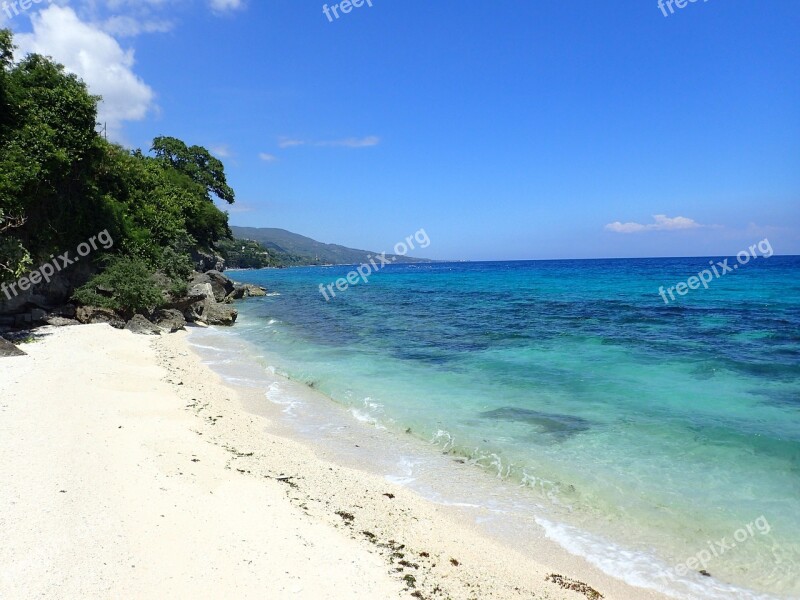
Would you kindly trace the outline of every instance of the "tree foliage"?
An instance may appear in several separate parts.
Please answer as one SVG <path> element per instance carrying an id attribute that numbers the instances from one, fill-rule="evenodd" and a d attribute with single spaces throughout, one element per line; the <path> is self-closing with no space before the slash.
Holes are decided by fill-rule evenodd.
<path id="1" fill-rule="evenodd" d="M 133 257 L 115 257 L 105 270 L 75 292 L 74 297 L 81 304 L 108 308 L 119 312 L 127 317 L 137 313 L 148 313 L 165 304 L 161 288 L 156 281 L 149 265 L 146 261 Z"/>
<path id="2" fill-rule="evenodd" d="M 203 147 L 189 146 L 174 137 L 158 137 L 153 141 L 151 154 L 126 149 L 103 139 L 96 131 L 98 97 L 91 95 L 83 82 L 49 59 L 33 53 L 14 63 L 12 33 L 0 29 L 0 280 L 17 277 L 33 264 L 46 260 L 51 254 L 70 250 L 100 231 L 108 230 L 115 241 L 113 251 L 151 270 L 162 269 L 177 279 L 184 276 L 192 249 L 214 250 L 219 241 L 230 237 L 227 214 L 214 205 L 215 198 L 231 204 L 236 196 L 227 182 L 223 164 Z M 117 268 L 132 271 L 134 263 L 120 262 Z"/>

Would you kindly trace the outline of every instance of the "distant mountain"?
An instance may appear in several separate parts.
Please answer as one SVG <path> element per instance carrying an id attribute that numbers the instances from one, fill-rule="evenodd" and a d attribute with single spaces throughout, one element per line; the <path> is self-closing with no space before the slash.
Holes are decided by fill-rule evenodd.
<path id="1" fill-rule="evenodd" d="M 269 251 L 304 259 L 301 263 L 310 265 L 323 264 L 359 264 L 368 262 L 370 256 L 374 257 L 378 252 L 354 249 L 335 244 L 327 244 L 283 229 L 273 228 L 260 228 L 238 227 L 232 226 L 231 230 L 235 238 L 256 241 Z M 406 256 L 397 256 L 394 262 L 404 263 L 434 262 L 429 259 Z M 388 253 L 386 257 L 395 257 Z"/>

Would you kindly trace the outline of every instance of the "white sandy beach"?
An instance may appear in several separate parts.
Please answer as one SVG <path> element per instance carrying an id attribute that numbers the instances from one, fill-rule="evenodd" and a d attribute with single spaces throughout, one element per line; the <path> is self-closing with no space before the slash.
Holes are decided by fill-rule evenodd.
<path id="1" fill-rule="evenodd" d="M 0 360 L 0 598 L 369 598 L 413 597 L 446 599 L 521 598 L 577 599 L 597 597 L 644 600 L 663 596 L 617 582 L 576 558 L 564 559 L 562 553 L 530 557 L 486 538 L 452 512 L 380 477 L 327 462 L 301 443 L 266 433 L 266 418 L 246 412 L 237 396 L 189 350 L 185 332 L 158 338 L 138 336 L 103 325 L 40 329 L 40 341 L 22 346 L 28 356 Z M 547 578 L 553 573 L 579 580 L 565 589 Z"/>

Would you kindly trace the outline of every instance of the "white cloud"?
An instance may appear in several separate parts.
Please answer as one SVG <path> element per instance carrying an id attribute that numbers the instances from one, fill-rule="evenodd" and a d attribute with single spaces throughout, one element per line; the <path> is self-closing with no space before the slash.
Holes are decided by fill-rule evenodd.
<path id="1" fill-rule="evenodd" d="M 285 148 L 296 147 L 305 145 L 309 145 L 321 147 L 336 147 L 361 148 L 375 146 L 381 142 L 379 136 L 367 136 L 362 138 L 357 138 L 353 137 L 334 140 L 318 141 L 309 141 L 298 139 L 284 137 L 279 139 L 278 144 L 280 148 Z"/>
<path id="2" fill-rule="evenodd" d="M 229 146 L 226 144 L 221 144 L 219 145 L 214 145 L 209 147 L 210 152 L 214 155 L 219 158 L 226 158 L 231 156 L 231 152 Z"/>
<path id="3" fill-rule="evenodd" d="M 642 224 L 634 222 L 623 223 L 619 221 L 607 224 L 604 229 L 619 233 L 636 233 L 648 231 L 656 231 L 679 230 L 699 228 L 703 226 L 692 219 L 680 216 L 674 217 L 668 217 L 665 215 L 662 214 L 658 215 L 653 215 L 654 222 L 649 224 Z"/>
<path id="4" fill-rule="evenodd" d="M 305 145 L 306 142 L 301 140 L 289 138 L 279 138 L 278 146 L 281 148 L 287 148 L 300 146 Z"/>
<path id="5" fill-rule="evenodd" d="M 116 15 L 108 18 L 98 25 L 106 32 L 117 37 L 134 37 L 144 33 L 165 33 L 171 31 L 174 27 L 174 23 L 168 20 L 152 19 L 153 20 L 135 18 L 129 15 Z"/>
<path id="6" fill-rule="evenodd" d="M 240 9 L 244 7 L 244 0 L 209 0 L 209 4 L 213 12 L 218 13 L 222 13 Z"/>
<path id="7" fill-rule="evenodd" d="M 316 146 L 335 146 L 353 148 L 359 148 L 375 146 L 379 144 L 380 138 L 376 136 L 369 136 L 362 138 L 349 138 L 337 140 L 317 142 Z"/>
<path id="8" fill-rule="evenodd" d="M 96 26 L 82 21 L 71 8 L 51 5 L 32 17 L 33 32 L 16 36 L 15 41 L 19 48 L 19 53 L 37 53 L 51 57 L 85 81 L 91 93 L 99 95 L 103 98 L 99 106 L 99 121 L 107 123 L 111 137 L 119 138 L 119 130 L 125 121 L 142 120 L 154 107 L 154 91 L 133 72 L 134 54 L 132 50 L 124 50 L 113 37 Z"/>
<path id="9" fill-rule="evenodd" d="M 262 161 L 267 162 L 272 162 L 276 160 L 277 158 L 275 155 L 267 153 L 261 153 L 260 152 L 259 157 Z"/>

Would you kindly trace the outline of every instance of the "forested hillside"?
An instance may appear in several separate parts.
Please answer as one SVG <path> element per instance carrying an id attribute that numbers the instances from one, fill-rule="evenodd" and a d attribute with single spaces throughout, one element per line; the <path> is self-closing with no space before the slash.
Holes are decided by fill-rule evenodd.
<path id="1" fill-rule="evenodd" d="M 159 304 L 157 286 L 151 275 L 158 272 L 162 287 L 183 287 L 192 268 L 191 255 L 214 255 L 219 240 L 230 237 L 227 214 L 215 207 L 214 199 L 234 203 L 234 191 L 228 186 L 223 164 L 203 147 L 188 145 L 173 137 L 157 137 L 147 151 L 129 150 L 98 135 L 97 114 L 99 98 L 91 95 L 83 82 L 47 58 L 32 54 L 14 63 L 12 32 L 0 29 L 0 283 L 15 284 L 47 262 L 74 273 L 69 285 L 78 285 L 101 270 L 107 270 L 106 279 L 128 282 L 128 295 L 124 298 L 114 290 L 98 295 L 98 285 L 90 285 L 78 292 L 78 300 L 125 310 Z M 70 250 L 75 263 L 75 249 L 102 233 L 114 243 L 95 248 L 80 265 L 91 268 L 76 269 L 55 259 Z M 12 298 L 8 290 L 0 301 Z"/>

